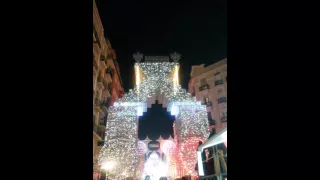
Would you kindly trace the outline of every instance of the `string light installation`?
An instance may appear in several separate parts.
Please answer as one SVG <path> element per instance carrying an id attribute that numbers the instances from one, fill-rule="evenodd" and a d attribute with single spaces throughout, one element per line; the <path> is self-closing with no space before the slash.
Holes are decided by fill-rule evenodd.
<path id="1" fill-rule="evenodd" d="M 200 138 L 194 137 L 190 138 L 187 139 L 189 140 L 184 141 L 181 146 L 181 150 L 179 154 L 181 159 L 182 160 L 190 158 L 191 159 L 197 159 L 197 154 L 194 152 L 196 152 L 199 145 L 199 141 L 204 142 L 204 140 Z M 195 172 L 195 168 L 196 162 L 195 161 L 187 161 L 183 163 L 183 167 L 185 171 L 191 173 L 189 174 L 197 173 Z"/>
<path id="2" fill-rule="evenodd" d="M 162 152 L 163 152 L 168 155 L 171 155 L 175 153 L 176 148 L 176 144 L 171 140 L 166 140 L 161 144 L 161 148 Z"/>
<path id="3" fill-rule="evenodd" d="M 134 55 L 136 61 L 135 66 L 136 83 L 134 89 L 131 90 L 109 108 L 108 119 L 106 127 L 105 140 L 104 146 L 101 149 L 99 156 L 99 164 L 100 166 L 107 162 L 116 162 L 109 176 L 112 179 L 121 179 L 122 172 L 125 172 L 128 177 L 138 178 L 139 170 L 137 170 L 139 152 L 145 151 L 143 145 L 138 143 L 138 117 L 142 115 L 147 109 L 147 100 L 159 93 L 164 99 L 164 103 L 169 111 L 173 108 L 177 124 L 177 138 L 180 143 L 176 145 L 184 147 L 179 148 L 178 157 L 183 159 L 178 162 L 183 162 L 187 164 L 184 171 L 188 172 L 191 166 L 196 164 L 196 151 L 190 151 L 187 146 L 194 146 L 192 142 L 198 139 L 204 139 L 208 137 L 209 133 L 209 127 L 206 110 L 206 106 L 197 101 L 179 85 L 179 78 L 178 74 L 179 66 L 178 59 L 180 55 L 175 53 L 170 56 L 175 62 L 162 61 L 169 58 L 157 56 L 161 58 L 148 58 L 149 62 L 140 62 L 144 55 L 138 53 Z M 184 151 L 189 151 L 194 154 L 187 157 L 184 155 Z M 173 144 L 167 144 L 168 147 Z"/>
<path id="4" fill-rule="evenodd" d="M 138 149 L 139 155 L 142 155 L 146 153 L 147 151 L 147 147 L 145 143 L 141 141 L 138 141 Z"/>

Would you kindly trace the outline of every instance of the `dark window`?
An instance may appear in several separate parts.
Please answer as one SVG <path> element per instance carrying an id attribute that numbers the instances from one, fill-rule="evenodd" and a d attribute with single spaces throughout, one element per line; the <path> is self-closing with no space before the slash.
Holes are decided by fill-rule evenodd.
<path id="1" fill-rule="evenodd" d="M 225 97 L 220 97 L 222 98 L 218 98 L 218 104 L 222 103 L 227 102 L 227 98 Z"/>
<path id="2" fill-rule="evenodd" d="M 215 86 L 222 85 L 223 84 L 223 80 L 216 80 L 215 82 Z"/>
<path id="3" fill-rule="evenodd" d="M 204 79 L 201 79 L 201 86 L 203 86 L 207 85 L 207 81 L 206 78 L 202 78 Z"/>

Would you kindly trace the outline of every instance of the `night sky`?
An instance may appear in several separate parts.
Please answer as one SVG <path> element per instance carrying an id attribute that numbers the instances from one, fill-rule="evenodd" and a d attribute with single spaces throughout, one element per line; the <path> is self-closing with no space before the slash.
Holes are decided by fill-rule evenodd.
<path id="1" fill-rule="evenodd" d="M 155 140 L 158 139 L 160 135 L 165 139 L 169 138 L 170 134 L 173 138 L 174 137 L 173 132 L 173 121 L 175 120 L 175 116 L 172 116 L 169 111 L 168 113 L 166 108 L 162 108 L 162 104 L 158 104 L 157 100 L 155 105 L 154 103 L 151 108 L 148 108 L 147 112 L 144 113 L 139 119 L 139 128 L 138 135 L 140 140 L 144 140 L 148 135 L 149 139 Z"/>
<path id="2" fill-rule="evenodd" d="M 146 55 L 169 55 L 170 53 L 177 52 L 181 54 L 180 64 L 179 81 L 183 88 L 187 89 L 192 65 L 198 65 L 203 63 L 209 65 L 222 59 L 227 57 L 227 33 L 226 0 L 218 0 L 202 2 L 192 1 L 188 3 L 184 1 L 164 1 L 110 0 L 96 0 L 100 15 L 105 31 L 105 37 L 110 39 L 112 45 L 116 52 L 124 88 L 125 92 L 133 88 L 134 82 L 134 73 L 133 69 L 134 61 L 131 55 L 138 51 Z M 142 123 L 139 128 L 142 133 L 146 133 L 148 129 L 158 129 L 151 134 L 156 135 L 160 135 L 161 131 L 156 125 L 145 125 Z"/>

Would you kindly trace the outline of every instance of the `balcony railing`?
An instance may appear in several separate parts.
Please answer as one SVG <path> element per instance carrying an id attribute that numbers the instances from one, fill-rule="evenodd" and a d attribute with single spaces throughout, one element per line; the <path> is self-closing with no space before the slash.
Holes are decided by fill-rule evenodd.
<path id="1" fill-rule="evenodd" d="M 104 141 L 102 140 L 97 142 L 97 146 L 103 146 L 104 145 Z"/>
<path id="2" fill-rule="evenodd" d="M 100 76 L 98 76 L 98 82 L 103 82 L 103 78 Z"/>
<path id="3" fill-rule="evenodd" d="M 209 123 L 210 126 L 215 125 L 215 120 L 211 118 L 208 119 Z"/>
<path id="4" fill-rule="evenodd" d="M 206 85 L 199 87 L 199 91 L 201 91 L 205 90 L 210 89 L 210 86 L 209 85 Z"/>
<path id="5" fill-rule="evenodd" d="M 103 140 L 105 133 L 105 126 L 103 125 L 99 125 L 98 128 L 97 133 Z"/>
<path id="6" fill-rule="evenodd" d="M 112 79 L 110 74 L 108 72 L 106 75 L 105 73 L 104 79 L 106 83 L 108 83 L 112 82 Z"/>
<path id="7" fill-rule="evenodd" d="M 221 103 L 227 102 L 227 98 L 226 97 L 222 97 L 217 99 L 219 105 Z"/>
<path id="8" fill-rule="evenodd" d="M 110 67 L 109 67 L 106 69 L 106 73 L 110 74 L 112 76 L 114 69 Z"/>
<path id="9" fill-rule="evenodd" d="M 222 85 L 223 84 L 223 80 L 216 80 L 215 82 L 215 86 Z"/>
<path id="10" fill-rule="evenodd" d="M 221 122 L 225 123 L 226 121 L 227 123 L 227 116 L 222 116 L 221 118 Z"/>
<path id="11" fill-rule="evenodd" d="M 109 107 L 109 103 L 106 99 L 105 101 L 101 101 L 99 105 L 101 108 L 104 107 L 110 108 Z"/>
<path id="12" fill-rule="evenodd" d="M 95 98 L 95 104 L 96 106 L 100 106 L 101 103 L 99 99 L 97 98 Z"/>
<path id="13" fill-rule="evenodd" d="M 106 122 L 104 118 L 102 120 L 101 118 L 99 122 L 100 124 L 101 125 L 105 126 L 105 122 Z"/>

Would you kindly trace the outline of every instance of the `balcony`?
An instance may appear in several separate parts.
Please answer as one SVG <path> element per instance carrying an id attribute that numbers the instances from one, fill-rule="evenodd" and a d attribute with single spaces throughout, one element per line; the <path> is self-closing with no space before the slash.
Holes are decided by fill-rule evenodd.
<path id="1" fill-rule="evenodd" d="M 97 146 L 103 146 L 104 145 L 104 141 L 102 140 L 97 142 Z"/>
<path id="2" fill-rule="evenodd" d="M 223 84 L 223 80 L 216 80 L 215 82 L 215 86 L 222 85 Z"/>
<path id="3" fill-rule="evenodd" d="M 215 120 L 211 118 L 208 119 L 209 123 L 210 126 L 214 126 L 215 124 Z"/>
<path id="4" fill-rule="evenodd" d="M 227 116 L 223 116 L 220 118 L 222 123 L 226 123 L 227 121 Z"/>
<path id="5" fill-rule="evenodd" d="M 102 90 L 105 88 L 103 84 L 103 80 L 99 75 L 98 80 L 97 87 Z"/>
<path id="6" fill-rule="evenodd" d="M 98 127 L 98 131 L 97 129 L 98 133 L 97 134 L 103 139 L 104 139 L 105 133 L 105 129 L 106 129 L 104 125 L 99 125 Z"/>
<path id="7" fill-rule="evenodd" d="M 109 93 L 108 89 L 105 89 L 102 93 L 102 99 L 106 99 L 111 97 L 110 93 Z"/>
<path id="8" fill-rule="evenodd" d="M 110 105 L 109 104 L 108 100 L 102 100 L 104 101 L 100 101 L 99 104 L 100 108 L 103 109 L 105 107 L 108 109 Z M 107 97 L 107 99 L 108 99 L 108 98 Z"/>
<path id="9" fill-rule="evenodd" d="M 218 103 L 219 104 L 227 102 L 227 98 L 226 97 L 222 97 L 217 99 Z"/>
<path id="10" fill-rule="evenodd" d="M 200 92 L 211 88 L 210 87 L 209 85 L 205 85 L 200 87 L 199 86 L 199 90 Z"/>
<path id="11" fill-rule="evenodd" d="M 98 135 L 99 133 L 97 124 L 96 126 L 94 122 L 93 124 L 93 135 L 97 140 L 101 140 L 101 136 Z"/>
<path id="12" fill-rule="evenodd" d="M 103 118 L 99 120 L 99 124 L 105 126 L 106 125 L 106 121 L 105 118 Z"/>
<path id="13" fill-rule="evenodd" d="M 105 73 L 104 80 L 107 84 L 108 83 L 112 82 L 112 79 L 110 74 L 108 72 L 106 75 Z"/>
<path id="14" fill-rule="evenodd" d="M 100 52 L 100 48 L 98 44 L 99 43 L 94 43 L 93 46 L 94 59 L 95 63 L 99 66 Z"/>
<path id="15" fill-rule="evenodd" d="M 109 67 L 106 69 L 106 73 L 111 75 L 111 79 L 112 78 L 114 70 L 113 68 Z"/>
<path id="16" fill-rule="evenodd" d="M 106 69 L 107 67 L 104 61 L 100 61 L 100 64 L 99 64 L 101 68 L 102 69 Z M 100 57 L 100 59 L 101 59 L 101 58 Z"/>
<path id="17" fill-rule="evenodd" d="M 100 106 L 100 101 L 96 96 L 95 101 L 95 106 Z"/>

